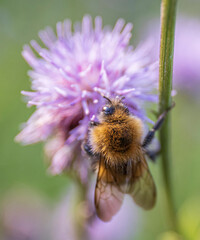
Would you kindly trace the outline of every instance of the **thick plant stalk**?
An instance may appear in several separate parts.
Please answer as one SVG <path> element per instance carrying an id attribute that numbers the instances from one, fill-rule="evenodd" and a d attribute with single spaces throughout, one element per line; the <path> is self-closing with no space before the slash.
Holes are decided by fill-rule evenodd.
<path id="1" fill-rule="evenodd" d="M 172 103 L 171 96 L 172 84 L 173 62 L 174 39 L 174 35 L 176 15 L 176 10 L 177 0 L 162 0 L 161 9 L 161 29 L 160 52 L 159 77 L 159 112 L 161 113 L 169 107 L 170 107 Z M 172 197 L 171 179 L 170 174 L 171 172 L 170 167 L 171 157 L 170 134 L 170 115 L 169 113 L 166 119 L 160 132 L 161 153 L 162 161 L 162 173 L 166 192 L 168 209 L 170 220 L 171 229 L 177 231 L 177 225 L 174 204 Z"/>

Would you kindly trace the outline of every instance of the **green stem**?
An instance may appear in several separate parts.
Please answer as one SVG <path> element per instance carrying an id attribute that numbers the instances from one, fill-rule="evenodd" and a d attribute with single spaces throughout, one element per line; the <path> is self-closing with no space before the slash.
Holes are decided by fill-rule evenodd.
<path id="1" fill-rule="evenodd" d="M 159 79 L 159 112 L 161 113 L 168 108 L 171 104 L 172 77 L 173 69 L 173 59 L 174 39 L 174 35 L 176 15 L 176 10 L 177 0 L 162 0 L 161 9 L 161 29 L 160 52 Z M 170 139 L 170 119 L 169 114 L 166 119 L 160 132 L 160 140 L 162 152 L 161 151 L 162 159 L 162 172 L 166 193 L 167 199 L 168 209 L 170 220 L 171 229 L 177 231 L 177 224 L 174 203 L 172 197 L 172 193 L 170 171 L 171 152 Z"/>

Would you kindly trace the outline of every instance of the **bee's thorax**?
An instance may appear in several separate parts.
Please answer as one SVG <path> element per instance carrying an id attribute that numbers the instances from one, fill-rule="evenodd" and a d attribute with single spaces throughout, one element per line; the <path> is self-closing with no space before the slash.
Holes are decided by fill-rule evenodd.
<path id="1" fill-rule="evenodd" d="M 103 155 L 108 159 L 115 161 L 123 161 L 131 158 L 141 144 L 142 130 L 142 126 L 141 121 L 137 118 L 131 116 L 124 121 L 104 122 L 90 130 L 92 131 L 90 133 L 91 144 L 94 152 L 99 153 Z"/>

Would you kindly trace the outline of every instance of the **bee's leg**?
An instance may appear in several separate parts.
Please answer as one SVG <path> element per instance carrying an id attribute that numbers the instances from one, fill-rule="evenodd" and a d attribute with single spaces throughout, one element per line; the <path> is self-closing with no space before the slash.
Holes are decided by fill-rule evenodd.
<path id="1" fill-rule="evenodd" d="M 94 172 L 97 168 L 99 160 L 99 154 L 95 153 L 92 151 L 92 147 L 90 146 L 88 142 L 85 142 L 82 146 L 82 148 L 88 155 L 91 160 L 91 167 Z"/>
<path id="2" fill-rule="evenodd" d="M 142 147 L 145 148 L 150 144 L 153 139 L 155 135 L 155 132 L 160 129 L 165 119 L 167 114 L 175 105 L 175 103 L 173 103 L 171 107 L 170 107 L 166 110 L 159 116 L 157 121 L 151 130 L 150 129 L 146 136 L 143 142 Z"/>
<path id="3" fill-rule="evenodd" d="M 92 157 L 93 155 L 94 157 L 94 154 L 91 147 L 88 143 L 89 142 L 87 142 L 83 144 L 83 149 L 88 155 Z"/>
<path id="4" fill-rule="evenodd" d="M 82 149 L 90 156 L 94 156 L 94 154 L 91 147 L 88 142 L 87 139 L 82 145 Z M 100 123 L 95 121 L 90 121 L 90 127 L 98 126 Z"/>
<path id="5" fill-rule="evenodd" d="M 95 121 L 90 121 L 90 127 L 98 126 L 100 123 Z"/>
<path id="6" fill-rule="evenodd" d="M 160 154 L 161 150 L 160 148 L 156 150 L 151 150 L 145 149 L 145 153 L 149 158 L 151 161 L 155 162 L 156 159 L 159 154 Z"/>

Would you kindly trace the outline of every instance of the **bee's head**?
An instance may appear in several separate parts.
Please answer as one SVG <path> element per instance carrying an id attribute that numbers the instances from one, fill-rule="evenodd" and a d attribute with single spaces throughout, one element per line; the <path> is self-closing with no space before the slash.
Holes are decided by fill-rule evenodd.
<path id="1" fill-rule="evenodd" d="M 105 116 L 109 116 L 114 114 L 115 110 L 115 107 L 112 105 L 105 105 L 102 109 L 102 111 Z"/>
<path id="2" fill-rule="evenodd" d="M 129 110 L 122 102 L 122 100 L 125 98 L 115 97 L 114 99 L 110 99 L 104 96 L 104 97 L 107 101 L 106 105 L 102 107 L 101 116 L 102 120 L 107 121 L 117 121 L 124 120 L 129 114 Z"/>

